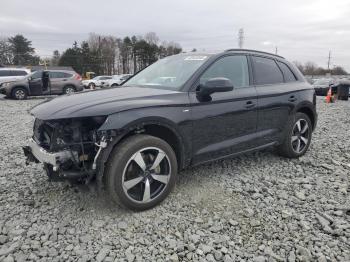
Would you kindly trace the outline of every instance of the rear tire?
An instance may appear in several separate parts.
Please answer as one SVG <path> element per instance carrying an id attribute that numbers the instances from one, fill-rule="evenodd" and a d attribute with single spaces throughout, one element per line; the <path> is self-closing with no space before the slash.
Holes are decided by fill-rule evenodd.
<path id="1" fill-rule="evenodd" d="M 113 88 L 120 86 L 117 84 L 112 84 L 111 87 L 115 87 Z"/>
<path id="2" fill-rule="evenodd" d="M 278 146 L 278 153 L 284 157 L 293 158 L 297 158 L 305 154 L 309 147 L 311 142 L 312 134 L 312 124 L 309 117 L 306 114 L 298 112 L 293 119 L 289 121 L 284 140 L 282 144 Z"/>
<path id="3" fill-rule="evenodd" d="M 111 156 L 107 164 L 105 176 L 105 184 L 108 192 L 111 198 L 114 202 L 118 202 L 128 208 L 139 211 L 151 208 L 163 201 L 171 191 L 175 183 L 177 172 L 177 162 L 175 153 L 169 144 L 159 138 L 148 135 L 134 135 L 124 140 L 112 151 Z"/>
<path id="4" fill-rule="evenodd" d="M 16 89 L 15 87 L 11 93 L 12 94 L 12 98 L 16 99 L 17 100 L 23 100 L 27 99 L 28 93 L 28 92 L 25 88 L 21 87 L 16 87 Z"/>
<path id="5" fill-rule="evenodd" d="M 64 94 L 71 94 L 76 92 L 76 90 L 74 86 L 65 86 L 63 90 Z"/>

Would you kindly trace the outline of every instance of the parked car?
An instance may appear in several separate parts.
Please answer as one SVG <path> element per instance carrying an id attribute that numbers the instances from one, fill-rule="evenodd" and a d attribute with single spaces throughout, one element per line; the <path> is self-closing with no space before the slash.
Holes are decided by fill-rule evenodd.
<path id="1" fill-rule="evenodd" d="M 133 75 L 131 74 L 122 74 L 120 75 L 113 75 L 111 79 L 106 80 L 103 85 L 103 87 L 116 87 L 120 85 L 127 80 Z"/>
<path id="2" fill-rule="evenodd" d="M 26 76 L 32 72 L 28 69 L 24 68 L 0 68 L 0 85 L 5 82 L 14 81 L 22 78 L 25 76 Z"/>
<path id="3" fill-rule="evenodd" d="M 2 84 L 0 88 L 0 93 L 4 94 L 8 97 L 20 100 L 25 99 L 29 96 L 47 95 L 62 94 L 69 94 L 77 91 L 81 91 L 84 89 L 81 82 L 81 76 L 74 71 L 58 70 L 52 70 L 48 71 L 36 71 L 29 75 L 17 80 L 13 81 L 9 81 Z"/>
<path id="4" fill-rule="evenodd" d="M 327 93 L 331 85 L 335 83 L 335 80 L 331 78 L 322 78 L 317 80 L 312 84 L 315 90 L 316 94 L 316 95 L 320 96 L 324 96 L 328 94 Z"/>
<path id="5" fill-rule="evenodd" d="M 95 89 L 96 87 L 100 87 L 108 80 L 112 79 L 112 76 L 97 76 L 92 79 L 87 80 L 83 80 L 82 83 L 83 84 L 85 88 Z"/>
<path id="6" fill-rule="evenodd" d="M 276 147 L 281 155 L 291 158 L 302 156 L 308 150 L 317 120 L 315 90 L 306 81 L 297 68 L 282 57 L 268 53 L 241 49 L 233 49 L 215 54 L 181 54 L 164 58 L 154 63 L 131 78 L 119 88 L 104 89 L 65 97 L 60 97 L 36 106 L 31 112 L 35 119 L 32 138 L 24 149 L 28 161 L 42 162 L 50 179 L 80 179 L 86 182 L 94 178 L 100 185 L 104 185 L 113 201 L 118 201 L 129 208 L 137 210 L 148 209 L 158 204 L 169 194 L 175 183 L 178 170 L 191 166 L 269 147 Z M 166 78 L 172 80 L 160 85 L 158 80 Z"/>

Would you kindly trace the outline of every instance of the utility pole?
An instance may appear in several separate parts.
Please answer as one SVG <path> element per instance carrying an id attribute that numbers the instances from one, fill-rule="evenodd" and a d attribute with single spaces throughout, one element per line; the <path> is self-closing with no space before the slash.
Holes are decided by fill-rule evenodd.
<path id="1" fill-rule="evenodd" d="M 330 67 L 331 57 L 331 51 L 329 51 L 328 59 L 328 63 L 326 64 L 328 64 L 327 69 L 328 67 L 328 71 L 330 71 Z"/>
<path id="2" fill-rule="evenodd" d="M 277 56 L 278 52 L 278 47 L 276 45 L 275 49 L 275 53 Z"/>
<path id="3" fill-rule="evenodd" d="M 238 44 L 240 49 L 244 48 L 243 47 L 244 39 L 244 30 L 242 27 L 240 30 L 239 28 L 238 39 Z"/>

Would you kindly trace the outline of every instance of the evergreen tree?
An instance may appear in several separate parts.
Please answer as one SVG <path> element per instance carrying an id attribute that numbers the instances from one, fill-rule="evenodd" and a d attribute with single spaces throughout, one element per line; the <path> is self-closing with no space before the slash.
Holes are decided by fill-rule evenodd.
<path id="1" fill-rule="evenodd" d="M 52 59 L 51 59 L 50 63 L 52 66 L 56 66 L 60 63 L 59 62 L 61 56 L 58 50 L 55 50 L 53 53 Z"/>
<path id="2" fill-rule="evenodd" d="M 35 55 L 35 50 L 32 46 L 32 43 L 22 35 L 17 35 L 8 39 L 9 45 L 9 47 L 13 55 L 13 57 L 12 64 L 17 65 L 35 65 L 39 64 L 40 59 L 39 57 Z"/>

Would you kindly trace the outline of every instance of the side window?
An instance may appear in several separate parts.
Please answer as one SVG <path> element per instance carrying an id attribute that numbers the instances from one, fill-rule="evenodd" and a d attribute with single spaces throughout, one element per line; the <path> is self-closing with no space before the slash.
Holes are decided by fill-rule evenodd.
<path id="1" fill-rule="evenodd" d="M 60 74 L 62 74 L 62 78 L 68 78 L 72 77 L 72 74 L 67 73 L 63 72 Z"/>
<path id="2" fill-rule="evenodd" d="M 272 59 L 262 57 L 252 56 L 252 59 L 254 67 L 254 71 L 255 83 L 258 85 L 270 84 L 283 83 L 284 81 L 283 76 L 281 71 L 274 60 Z"/>
<path id="3" fill-rule="evenodd" d="M 105 80 L 112 79 L 112 77 L 101 77 L 100 80 Z"/>
<path id="4" fill-rule="evenodd" d="M 31 77 L 33 78 L 31 79 L 35 79 L 42 78 L 42 73 L 44 72 L 40 71 L 37 71 L 33 73 Z"/>
<path id="5" fill-rule="evenodd" d="M 68 78 L 72 76 L 71 74 L 63 72 L 59 72 L 55 71 L 57 72 L 49 72 L 50 76 L 50 78 Z"/>
<path id="6" fill-rule="evenodd" d="M 23 76 L 27 75 L 26 71 L 16 70 L 12 71 L 11 70 L 11 75 L 14 76 Z"/>
<path id="7" fill-rule="evenodd" d="M 9 70 L 0 70 L 0 77 L 11 76 L 11 71 Z"/>
<path id="8" fill-rule="evenodd" d="M 236 88 L 249 86 L 249 75 L 248 68 L 247 57 L 243 55 L 237 55 L 235 56 L 227 56 L 220 59 L 210 66 L 204 73 L 200 78 L 200 84 L 204 84 L 208 80 L 212 78 L 221 77 L 229 78 L 232 82 L 234 87 Z"/>
<path id="9" fill-rule="evenodd" d="M 291 70 L 285 63 L 281 62 L 277 61 L 279 62 L 277 62 L 279 66 L 282 71 L 284 76 L 285 82 L 290 82 L 297 81 L 297 80 L 295 76 Z"/>
<path id="10" fill-rule="evenodd" d="M 49 75 L 49 77 L 52 78 L 58 78 L 57 73 L 55 72 L 51 72 L 50 70 Z"/>

